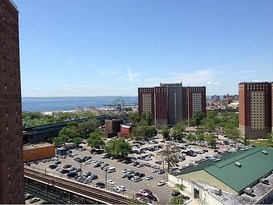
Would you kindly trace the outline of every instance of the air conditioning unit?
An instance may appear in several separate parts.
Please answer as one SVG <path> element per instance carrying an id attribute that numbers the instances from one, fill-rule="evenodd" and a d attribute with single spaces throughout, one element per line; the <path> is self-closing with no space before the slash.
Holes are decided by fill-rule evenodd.
<path id="1" fill-rule="evenodd" d="M 252 196 L 252 195 L 254 191 L 252 188 L 248 187 L 249 188 L 245 188 L 244 192 L 248 195 Z"/>
<path id="2" fill-rule="evenodd" d="M 220 196 L 221 194 L 222 196 L 222 190 L 220 189 L 214 191 L 215 194 Z"/>
<path id="3" fill-rule="evenodd" d="M 236 166 L 241 167 L 242 166 L 240 162 L 238 162 L 238 161 L 234 163 Z"/>

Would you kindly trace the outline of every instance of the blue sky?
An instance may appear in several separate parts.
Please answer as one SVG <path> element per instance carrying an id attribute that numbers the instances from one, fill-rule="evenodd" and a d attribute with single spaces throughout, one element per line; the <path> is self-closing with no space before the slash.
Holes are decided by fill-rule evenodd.
<path id="1" fill-rule="evenodd" d="M 184 86 L 207 86 L 207 95 L 218 94 L 238 94 L 238 82 L 267 81 L 273 81 L 273 0 L 144 0 L 24 0 L 14 0 L 20 12 L 20 44 L 22 96 L 102 96 L 106 95 L 129 96 L 137 96 L 137 87 L 156 87 L 161 83 L 182 82 Z"/>

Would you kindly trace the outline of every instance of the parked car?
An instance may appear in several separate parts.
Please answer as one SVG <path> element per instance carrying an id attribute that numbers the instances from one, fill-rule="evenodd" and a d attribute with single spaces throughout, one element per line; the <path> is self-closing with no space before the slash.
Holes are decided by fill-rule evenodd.
<path id="1" fill-rule="evenodd" d="M 152 176 L 148 176 L 144 179 L 149 180 L 153 179 L 153 177 Z"/>
<path id="2" fill-rule="evenodd" d="M 158 182 L 158 186 L 161 186 L 165 185 L 165 181 L 163 180 L 161 180 Z"/>
<path id="3" fill-rule="evenodd" d="M 181 193 L 179 191 L 175 190 L 173 190 L 172 195 L 173 196 L 179 196 Z"/>
<path id="4" fill-rule="evenodd" d="M 35 197 L 31 199 L 30 199 L 29 203 L 34 203 L 40 201 L 40 198 Z"/>
<path id="5" fill-rule="evenodd" d="M 166 172 L 164 170 L 160 170 L 159 169 L 158 174 L 164 174 Z"/>
<path id="6" fill-rule="evenodd" d="M 54 169 L 58 167 L 56 164 L 50 164 L 47 166 L 51 169 Z"/>
<path id="7" fill-rule="evenodd" d="M 126 191 L 126 190 L 125 186 L 121 185 L 119 186 L 116 187 L 116 188 L 123 192 Z"/>
<path id="8" fill-rule="evenodd" d="M 70 177 L 74 177 L 78 175 L 78 173 L 74 171 L 71 171 L 67 173 L 67 176 Z"/>
<path id="9" fill-rule="evenodd" d="M 116 183 L 112 180 L 110 179 L 106 181 L 108 182 L 106 183 L 113 185 Z"/>
<path id="10" fill-rule="evenodd" d="M 101 188 L 105 188 L 106 187 L 105 183 L 101 182 L 98 182 L 94 185 L 97 187 Z"/>

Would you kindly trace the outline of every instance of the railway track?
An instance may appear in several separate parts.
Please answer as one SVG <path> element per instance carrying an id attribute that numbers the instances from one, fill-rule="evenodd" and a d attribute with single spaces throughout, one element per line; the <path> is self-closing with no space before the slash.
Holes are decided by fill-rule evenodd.
<path id="1" fill-rule="evenodd" d="M 61 178 L 54 176 L 45 174 L 38 171 L 27 168 L 25 168 L 24 171 L 24 176 L 28 178 L 33 179 L 42 183 L 57 187 L 58 188 L 69 191 L 69 192 L 80 195 L 87 198 L 103 203 L 110 204 L 128 204 L 130 200 L 131 199 L 127 197 L 122 195 L 115 194 L 111 192 L 93 187 L 88 186 L 72 181 Z"/>

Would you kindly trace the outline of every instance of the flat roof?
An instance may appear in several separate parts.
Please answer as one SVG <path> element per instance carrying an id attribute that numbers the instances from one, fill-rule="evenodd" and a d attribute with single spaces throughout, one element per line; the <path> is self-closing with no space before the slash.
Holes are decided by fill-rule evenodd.
<path id="1" fill-rule="evenodd" d="M 28 150 L 40 148 L 45 147 L 50 147 L 55 146 L 49 143 L 40 143 L 38 144 L 28 144 L 23 146 L 23 150 Z"/>

